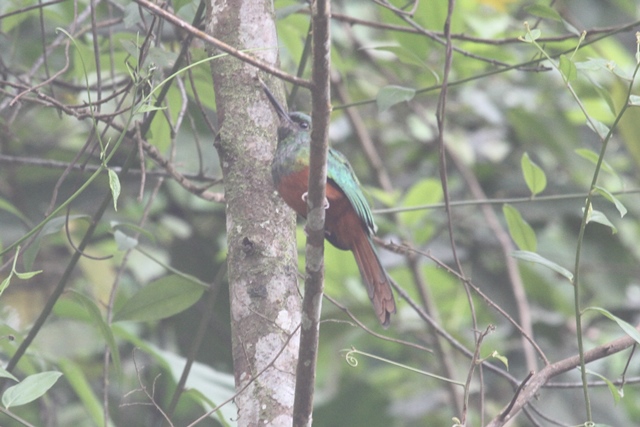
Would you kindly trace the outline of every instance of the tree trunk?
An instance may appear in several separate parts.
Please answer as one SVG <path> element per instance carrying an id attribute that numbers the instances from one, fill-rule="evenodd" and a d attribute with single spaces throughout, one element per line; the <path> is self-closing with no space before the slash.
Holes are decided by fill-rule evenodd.
<path id="1" fill-rule="evenodd" d="M 211 62 L 220 132 L 216 140 L 224 177 L 228 248 L 228 273 L 230 289 L 231 318 L 234 370 L 237 391 L 247 387 L 236 399 L 239 426 L 291 425 L 298 349 L 298 334 L 288 340 L 300 323 L 300 298 L 297 286 L 297 255 L 295 243 L 295 217 L 276 193 L 271 180 L 270 166 L 276 143 L 276 119 L 257 79 L 258 69 L 229 56 Z M 259 48 L 250 53 L 277 67 L 278 55 L 273 6 L 270 0 L 212 0 L 208 3 L 206 32 L 239 50 Z M 278 85 L 261 73 L 262 78 L 273 88 Z"/>

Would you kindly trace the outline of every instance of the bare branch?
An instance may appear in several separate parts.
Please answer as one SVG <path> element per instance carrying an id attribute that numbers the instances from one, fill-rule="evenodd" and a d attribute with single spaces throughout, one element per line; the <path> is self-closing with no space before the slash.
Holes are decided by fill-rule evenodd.
<path id="1" fill-rule="evenodd" d="M 303 299 L 301 337 L 296 379 L 296 391 L 293 416 L 293 427 L 310 426 L 312 417 L 322 297 L 324 285 L 324 239 L 328 140 L 331 105 L 330 98 L 330 54 L 331 50 L 330 27 L 330 0 L 318 0 L 312 3 L 312 45 L 313 59 L 312 78 L 313 82 L 312 99 L 312 124 L 307 206 L 308 210 L 306 229 L 307 234 L 306 255 L 306 268 L 305 293 Z"/>
<path id="2" fill-rule="evenodd" d="M 543 387 L 550 379 L 577 367 L 580 366 L 580 356 L 576 355 L 546 366 L 540 371 L 532 376 L 514 402 L 510 402 L 501 412 L 498 416 L 491 421 L 486 427 L 500 427 L 504 425 L 518 414 L 520 410 L 532 400 L 541 387 Z M 628 335 L 597 347 L 584 353 L 584 361 L 587 363 L 604 358 L 621 351 L 634 345 L 636 341 Z M 640 330 L 640 324 L 635 328 Z"/>
<path id="3" fill-rule="evenodd" d="M 133 0 L 138 4 L 150 12 L 175 25 L 183 30 L 225 52 L 272 75 L 287 81 L 304 87 L 311 88 L 311 82 L 288 74 L 274 67 L 263 61 L 236 49 L 229 45 L 209 35 L 176 16 L 147 0 Z M 277 45 L 271 48 L 276 49 Z"/>

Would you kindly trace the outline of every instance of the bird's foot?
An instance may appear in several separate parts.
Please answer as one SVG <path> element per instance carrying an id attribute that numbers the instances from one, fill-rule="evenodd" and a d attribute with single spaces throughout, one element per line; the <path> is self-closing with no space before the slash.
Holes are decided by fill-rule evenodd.
<path id="1" fill-rule="evenodd" d="M 328 199 L 325 196 L 323 207 L 326 211 L 330 206 Z M 301 197 L 306 204 L 308 196 L 308 192 L 304 192 Z"/>

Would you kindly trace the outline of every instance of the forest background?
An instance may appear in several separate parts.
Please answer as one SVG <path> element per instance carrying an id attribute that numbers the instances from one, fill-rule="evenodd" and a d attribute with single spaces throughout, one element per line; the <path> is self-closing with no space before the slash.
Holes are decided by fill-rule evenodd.
<path id="1" fill-rule="evenodd" d="M 640 109 L 638 83 L 640 7 L 634 0 L 465 0 L 400 2 L 374 1 L 334 1 L 331 5 L 331 145 L 348 157 L 374 209 L 381 260 L 397 284 L 398 311 L 387 330 L 378 325 L 352 256 L 327 245 L 324 255 L 326 297 L 323 301 L 312 420 L 315 426 L 499 426 L 639 425 L 640 366 L 635 346 L 640 340 L 640 201 Z M 1 426 L 252 425 L 246 408 L 255 402 L 257 418 L 275 425 L 292 414 L 292 391 L 275 405 L 261 401 L 260 389 L 283 387 L 277 373 L 294 379 L 300 300 L 295 283 L 305 270 L 305 227 L 279 199 L 270 181 L 269 165 L 275 146 L 277 120 L 257 80 L 258 75 L 294 110 L 311 112 L 319 82 L 312 83 L 311 22 L 317 11 L 302 1 L 255 2 L 245 11 L 240 1 L 220 2 L 258 18 L 239 39 L 263 43 L 212 45 L 223 38 L 220 9 L 196 0 L 183 0 L 157 5 L 145 0 L 14 0 L 0 2 L 0 376 Z M 245 330 L 234 312 L 243 272 L 262 281 L 246 291 L 253 323 Z M 276 329 L 280 335 L 264 349 L 267 359 L 259 360 L 259 344 Z M 289 320 L 286 324 L 263 304 L 275 302 Z M 237 174 L 238 156 L 253 168 L 251 173 Z M 236 64 L 255 78 L 224 71 Z M 265 286 L 284 277 L 290 287 Z M 235 115 L 236 102 L 250 117 Z M 244 220 L 254 225 L 249 232 L 238 225 Z"/>

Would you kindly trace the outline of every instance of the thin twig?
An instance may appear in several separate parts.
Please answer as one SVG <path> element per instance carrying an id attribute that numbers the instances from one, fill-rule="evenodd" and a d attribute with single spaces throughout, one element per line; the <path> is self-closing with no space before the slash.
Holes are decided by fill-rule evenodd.
<path id="1" fill-rule="evenodd" d="M 382 30 L 424 35 L 424 30 L 411 26 L 405 26 L 385 23 L 378 21 L 372 21 L 338 13 L 332 13 L 332 19 L 354 25 L 359 25 Z M 472 42 L 478 44 L 492 45 L 496 46 L 510 44 L 517 44 L 522 43 L 518 37 L 496 38 L 488 38 L 476 37 L 465 34 L 452 34 L 451 38 L 455 40 Z M 618 33 L 631 30 L 640 25 L 640 21 L 635 21 L 629 23 L 607 27 L 593 28 L 587 30 L 589 37 L 603 34 L 607 37 Z M 540 37 L 537 41 L 541 43 L 563 42 L 572 39 L 577 39 L 579 36 L 574 33 L 568 33 L 557 36 L 549 37 Z M 444 37 L 444 33 L 435 31 L 430 34 L 441 38 Z"/>
<path id="2" fill-rule="evenodd" d="M 486 427 L 502 427 L 519 413 L 520 410 L 532 400 L 541 387 L 545 385 L 550 379 L 575 368 L 581 365 L 581 355 L 575 355 L 546 366 L 540 371 L 532 376 L 515 401 L 508 404 L 511 408 L 509 412 L 505 412 L 507 407 L 500 412 Z M 634 345 L 635 341 L 632 337 L 625 335 L 625 336 L 602 345 L 583 353 L 584 363 L 592 362 L 610 356 Z M 636 325 L 636 329 L 640 330 L 640 325 Z"/>
<path id="3" fill-rule="evenodd" d="M 186 357 L 186 362 L 173 394 L 171 401 L 166 411 L 169 416 L 172 416 L 185 389 L 186 383 L 192 366 L 195 361 L 201 345 L 210 326 L 209 324 L 214 312 L 214 305 L 220 290 L 223 277 L 226 273 L 226 264 L 224 264 L 217 273 L 216 277 L 210 286 L 208 298 L 203 305 L 204 312 L 201 317 Z"/>
<path id="4" fill-rule="evenodd" d="M 85 172 L 87 173 L 94 172 L 100 168 L 100 165 L 92 164 L 80 165 L 80 164 L 41 158 L 16 156 L 10 155 L 0 154 L 0 164 L 14 165 L 18 164 L 22 165 L 47 168 L 60 169 L 70 168 L 72 171 Z M 215 185 L 223 183 L 222 178 L 204 175 L 200 173 L 181 173 L 184 178 L 193 181 L 199 181 L 206 182 L 210 185 Z M 162 178 L 170 177 L 171 175 L 165 171 L 161 170 L 144 171 L 148 176 Z M 127 173 L 130 175 L 139 175 L 144 172 L 139 169 L 132 169 Z M 120 173 L 122 169 L 120 166 L 112 166 L 110 167 L 115 173 Z"/>
<path id="5" fill-rule="evenodd" d="M 39 3 L 35 5 L 30 6 L 8 12 L 4 14 L 0 15 L 0 20 L 12 16 L 20 14 L 36 9 L 42 9 L 49 6 L 66 1 L 67 0 L 54 0 L 44 3 Z"/>
<path id="6" fill-rule="evenodd" d="M 550 363 L 542 350 L 532 337 L 525 332 L 522 328 L 503 308 L 498 305 L 491 299 L 477 286 L 470 280 L 461 275 L 452 268 L 428 252 L 421 251 L 404 244 L 399 246 L 397 245 L 381 243 L 393 250 L 394 245 L 399 252 L 403 253 L 403 251 L 411 251 L 426 257 L 435 262 L 438 266 L 462 281 L 479 296 L 482 298 L 485 303 L 499 313 L 518 330 L 521 335 L 527 339 L 527 340 L 533 347 L 546 364 Z"/>
<path id="7" fill-rule="evenodd" d="M 514 246 L 509 235 L 500 222 L 494 210 L 488 205 L 482 205 L 481 210 L 486 221 L 499 243 L 509 279 L 513 295 L 516 305 L 517 313 L 522 331 L 527 335 L 522 337 L 522 350 L 525 357 L 527 368 L 531 371 L 537 370 L 537 363 L 534 348 L 529 343 L 534 341 L 533 325 L 531 319 L 531 311 L 520 272 L 518 264 L 513 256 L 511 255 L 514 250 Z M 458 170 L 461 174 L 475 199 L 486 199 L 486 196 L 477 178 L 464 164 L 452 150 L 448 150 L 449 155 Z"/>
<path id="8" fill-rule="evenodd" d="M 292 338 L 296 335 L 301 326 L 302 325 L 298 325 L 288 337 L 285 341 L 280 349 L 270 362 L 263 368 L 252 376 L 250 380 L 232 396 L 186 426 L 187 427 L 192 427 L 196 425 L 201 421 L 207 418 L 212 414 L 218 411 L 222 407 L 232 401 L 243 392 L 270 368 L 272 368 L 279 357 L 287 347 Z"/>
<path id="9" fill-rule="evenodd" d="M 500 413 L 499 418 L 502 419 L 512 410 L 518 397 L 531 377 L 535 374 L 534 371 L 530 371 L 523 381 L 519 385 L 515 392 L 513 397 L 511 401 L 505 409 Z"/>
<path id="10" fill-rule="evenodd" d="M 490 324 L 483 332 L 477 333 L 477 339 L 474 348 L 474 352 L 467 375 L 467 377 L 464 388 L 465 389 L 462 414 L 461 424 L 466 425 L 468 413 L 470 392 L 467 391 L 471 389 L 471 384 L 476 367 L 481 366 L 482 362 L 480 358 L 480 352 L 482 347 L 482 343 L 485 337 L 492 332 L 495 331 L 495 326 Z"/>
<path id="11" fill-rule="evenodd" d="M 385 341 L 391 342 L 423 351 L 430 353 L 433 353 L 433 350 L 418 344 L 403 340 L 389 337 L 378 333 L 372 330 L 363 323 L 344 305 L 340 303 L 335 299 L 325 293 L 323 297 L 330 301 L 336 307 L 348 315 L 355 324 L 367 333 L 375 337 Z"/>
<path id="12" fill-rule="evenodd" d="M 216 47 L 224 52 L 279 78 L 304 87 L 311 88 L 312 84 L 307 80 L 296 77 L 282 71 L 250 55 L 238 50 L 227 44 L 209 35 L 176 16 L 147 0 L 133 0 L 138 4 L 145 9 L 180 28 L 192 34 L 196 37 Z M 276 49 L 277 45 L 268 48 Z"/>

